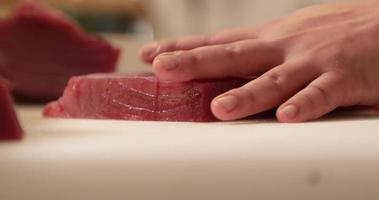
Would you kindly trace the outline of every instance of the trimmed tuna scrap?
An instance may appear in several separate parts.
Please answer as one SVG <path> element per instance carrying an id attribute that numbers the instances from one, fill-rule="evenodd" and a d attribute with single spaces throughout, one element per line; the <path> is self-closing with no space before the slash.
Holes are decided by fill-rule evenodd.
<path id="1" fill-rule="evenodd" d="M 7 84 L 5 81 L 0 80 L 0 141 L 3 140 L 17 140 L 22 138 L 22 130 L 18 121 L 16 113 L 14 109 L 13 101 Z"/>
<path id="2" fill-rule="evenodd" d="M 89 35 L 70 19 L 61 12 L 53 8 L 31 0 L 24 0 L 11 12 L 11 14 L 0 22 L 0 75 L 9 81 L 15 95 L 26 99 L 37 100 L 46 100 L 58 98 L 62 93 L 67 82 L 71 76 L 102 72 L 114 72 L 119 53 L 119 50 L 100 37 Z"/>

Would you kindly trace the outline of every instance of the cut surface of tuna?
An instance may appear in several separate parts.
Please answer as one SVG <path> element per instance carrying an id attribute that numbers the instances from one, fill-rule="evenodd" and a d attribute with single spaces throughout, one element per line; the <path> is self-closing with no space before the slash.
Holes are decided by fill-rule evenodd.
<path id="1" fill-rule="evenodd" d="M 67 82 L 71 76 L 101 72 L 113 72 L 119 55 L 119 49 L 113 47 L 107 42 L 101 38 L 96 36 L 92 36 L 86 33 L 72 21 L 59 11 L 48 6 L 29 0 L 25 0 L 15 7 L 11 14 L 0 22 L 0 75 L 9 81 L 15 95 L 26 99 L 37 100 L 46 100 L 58 98 L 62 93 Z"/>
<path id="2" fill-rule="evenodd" d="M 16 113 L 14 109 L 13 101 L 7 84 L 4 81 L 0 80 L 0 141 L 3 140 L 17 140 L 22 138 L 22 130 L 18 121 Z"/>
<path id="3" fill-rule="evenodd" d="M 211 114 L 210 105 L 213 98 L 231 89 L 242 86 L 249 81 L 245 79 L 236 79 L 205 81 L 194 81 L 182 83 L 175 82 L 159 81 L 155 76 L 150 74 L 128 75 L 106 74 L 93 74 L 83 76 L 73 77 L 69 82 L 62 97 L 58 100 L 47 105 L 44 110 L 44 116 L 48 117 L 69 118 L 106 119 L 135 120 L 158 121 L 178 121 L 201 122 L 216 121 L 215 117 Z"/>

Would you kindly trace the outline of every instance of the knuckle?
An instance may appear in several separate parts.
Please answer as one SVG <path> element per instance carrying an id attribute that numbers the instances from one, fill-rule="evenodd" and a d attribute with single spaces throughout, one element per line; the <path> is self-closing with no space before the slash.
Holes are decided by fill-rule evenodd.
<path id="1" fill-rule="evenodd" d="M 320 86 L 314 84 L 309 86 L 311 91 L 312 91 L 322 99 L 322 102 L 326 103 L 326 105 L 331 105 L 331 101 L 329 97 L 329 92 L 328 94 L 327 90 Z"/>
<path id="2" fill-rule="evenodd" d="M 294 98 L 290 104 L 298 105 L 300 107 L 301 113 L 301 118 L 311 119 L 316 117 L 320 111 L 322 110 L 317 108 L 318 103 L 314 96 L 311 92 L 308 91 L 304 92 L 305 91 L 301 92 Z"/>
<path id="3" fill-rule="evenodd" d="M 243 50 L 242 50 L 241 46 L 237 45 L 226 45 L 225 47 L 224 45 L 224 50 L 227 58 L 234 59 L 238 59 L 242 54 Z"/>
<path id="4" fill-rule="evenodd" d="M 284 62 L 284 61 L 286 58 L 286 53 L 288 46 L 288 42 L 287 44 L 283 44 L 283 41 L 281 41 L 274 39 L 262 39 L 258 41 L 252 41 L 250 42 L 254 42 L 259 48 L 272 58 L 276 58 L 274 59 L 278 62 Z"/>
<path id="5" fill-rule="evenodd" d="M 330 89 L 324 87 L 316 84 L 312 84 L 314 85 L 309 85 L 307 90 L 300 95 L 300 96 L 303 100 L 304 101 L 299 103 L 304 111 L 304 116 L 306 116 L 310 119 L 315 119 L 323 115 L 328 112 L 332 109 L 338 107 L 340 99 L 339 101 L 335 94 L 334 96 Z"/>
<path id="6" fill-rule="evenodd" d="M 264 77 L 271 85 L 273 90 L 275 91 L 279 91 L 282 90 L 282 84 L 283 86 L 285 81 L 286 81 L 284 76 L 276 72 L 269 72 L 271 73 L 267 73 Z"/>
<path id="7" fill-rule="evenodd" d="M 352 57 L 348 54 L 350 54 L 347 49 L 343 43 L 344 42 L 336 41 L 332 43 L 332 44 L 328 42 L 324 44 L 322 44 L 315 48 L 310 51 L 310 56 L 312 56 L 317 64 L 324 69 L 324 72 L 333 71 L 342 71 L 346 70 L 346 66 L 351 65 L 351 63 L 347 63 L 347 58 Z"/>
<path id="8" fill-rule="evenodd" d="M 294 101 L 298 101 L 301 103 L 297 103 L 302 106 L 300 107 L 307 108 L 313 108 L 316 104 L 316 103 L 314 99 L 310 93 L 305 92 L 301 92 L 298 96 L 297 100 Z"/>
<path id="9" fill-rule="evenodd" d="M 250 102 L 252 102 L 256 101 L 256 94 L 251 90 L 247 90 L 245 91 L 245 95 L 246 99 Z"/>
<path id="10" fill-rule="evenodd" d="M 315 101 L 319 101 L 323 104 L 328 107 L 333 106 L 335 104 L 328 90 L 321 86 L 314 84 L 312 85 L 310 85 L 309 88 L 310 92 L 314 93 L 318 98 L 309 98 L 310 100 L 314 102 Z"/>
<path id="11" fill-rule="evenodd" d="M 364 91 L 360 88 L 365 88 L 363 85 L 363 87 L 352 78 L 351 79 L 351 75 L 347 74 L 346 71 L 336 70 L 328 73 L 332 76 L 332 80 L 334 89 L 336 92 L 338 89 L 338 95 L 334 95 L 335 100 L 338 104 L 342 105 L 351 106 L 351 104 L 355 101 L 356 97 L 361 97 Z"/>
<path id="12" fill-rule="evenodd" d="M 338 50 L 340 51 L 336 51 L 335 54 L 334 54 L 326 59 L 324 64 L 325 64 L 327 72 L 328 71 L 342 71 L 346 70 L 345 66 L 344 61 L 345 54 L 343 50 Z"/>
<path id="13" fill-rule="evenodd" d="M 299 58 L 299 62 L 304 66 L 306 66 L 310 73 L 314 73 L 320 76 L 325 73 L 325 70 L 323 69 L 324 65 L 322 64 L 320 64 L 318 57 L 317 59 L 317 54 L 311 53 L 312 52 L 308 52 L 303 55 L 303 56 Z"/>
<path id="14" fill-rule="evenodd" d="M 191 52 L 181 52 L 181 56 L 183 59 L 183 64 L 187 66 L 194 67 L 199 65 L 201 58 L 199 55 Z"/>

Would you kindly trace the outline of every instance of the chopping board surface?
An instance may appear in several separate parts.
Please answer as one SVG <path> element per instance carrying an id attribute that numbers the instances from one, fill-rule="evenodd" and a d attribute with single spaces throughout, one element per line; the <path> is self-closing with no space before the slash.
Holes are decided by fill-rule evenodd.
<path id="1" fill-rule="evenodd" d="M 23 106 L 18 108 L 19 117 L 26 133 L 23 141 L 0 143 L 0 199 L 14 200 L 33 199 L 194 199 L 343 199 L 379 199 L 377 188 L 379 181 L 379 114 L 374 111 L 345 111 L 337 112 L 319 121 L 296 124 L 282 124 L 271 118 L 259 118 L 243 121 L 207 123 L 148 122 L 89 120 L 46 119 L 41 117 L 41 107 L 31 107 Z"/>

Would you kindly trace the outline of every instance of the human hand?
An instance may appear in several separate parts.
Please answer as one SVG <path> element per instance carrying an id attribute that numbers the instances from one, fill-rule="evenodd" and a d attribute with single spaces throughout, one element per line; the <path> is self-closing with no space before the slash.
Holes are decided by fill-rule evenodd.
<path id="1" fill-rule="evenodd" d="M 333 4 L 318 5 L 303 9 L 288 16 L 255 28 L 228 31 L 211 35 L 159 42 L 148 45 L 141 49 L 140 53 L 141 59 L 153 65 L 153 69 L 158 77 L 163 80 L 184 81 L 195 79 L 201 79 L 260 76 L 241 88 L 236 88 L 215 98 L 211 105 L 212 111 L 216 117 L 222 120 L 233 120 L 256 114 L 279 106 L 276 117 L 283 122 L 301 122 L 316 119 L 338 107 L 357 105 L 379 105 L 379 3 L 374 1 L 363 1 L 355 3 Z"/>

